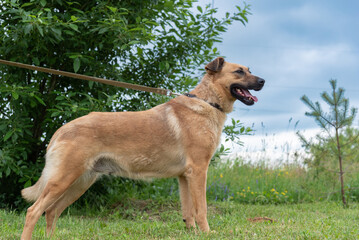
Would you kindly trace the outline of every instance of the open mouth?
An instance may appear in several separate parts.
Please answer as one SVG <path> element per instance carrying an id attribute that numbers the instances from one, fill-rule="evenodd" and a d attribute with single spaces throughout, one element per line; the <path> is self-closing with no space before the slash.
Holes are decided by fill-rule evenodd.
<path id="1" fill-rule="evenodd" d="M 258 99 L 257 97 L 252 95 L 247 88 L 245 88 L 237 84 L 233 84 L 230 86 L 230 90 L 233 97 L 234 97 L 242 102 L 247 105 L 253 105 L 256 101 L 257 103 Z"/>

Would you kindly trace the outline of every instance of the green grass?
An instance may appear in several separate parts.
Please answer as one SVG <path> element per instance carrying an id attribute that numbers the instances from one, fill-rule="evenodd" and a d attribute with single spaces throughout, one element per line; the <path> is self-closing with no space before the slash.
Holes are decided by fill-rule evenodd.
<path id="1" fill-rule="evenodd" d="M 71 208 L 58 220 L 57 230 L 53 239 L 359 239 L 359 233 L 358 223 L 359 219 L 359 204 L 354 203 L 347 209 L 343 209 L 339 203 L 331 202 L 324 202 L 297 204 L 265 205 L 244 204 L 233 202 L 210 202 L 208 207 L 209 213 L 208 219 L 212 232 L 208 234 L 186 230 L 181 218 L 179 202 L 175 201 L 164 203 L 158 203 L 151 200 L 141 200 L 127 199 L 124 204 L 115 205 L 111 208 L 96 211 L 90 210 L 81 214 L 78 210 Z M 19 214 L 0 209 L 0 239 L 19 239 L 22 230 L 24 219 L 24 213 Z M 35 228 L 33 239 L 45 239 L 45 218 L 42 216 Z M 248 219 L 257 217 L 267 217 L 275 221 L 271 223 L 267 221 L 252 222 Z"/>
<path id="2" fill-rule="evenodd" d="M 65 211 L 57 225 L 57 230 L 53 239 L 237 239 L 359 239 L 359 187 L 359 173 L 354 173 L 346 176 L 346 193 L 350 208 L 344 210 L 340 201 L 339 187 L 336 179 L 331 179 L 322 174 L 316 177 L 310 172 L 299 165 L 288 165 L 273 169 L 261 164 L 245 164 L 238 159 L 230 162 L 211 166 L 208 173 L 207 189 L 208 209 L 208 218 L 212 233 L 206 234 L 196 231 L 188 231 L 182 221 L 179 201 L 178 184 L 176 179 L 163 179 L 150 182 L 145 182 L 114 178 L 105 178 L 97 183 L 78 201 Z M 0 209 L 0 240 L 7 239 L 19 239 L 22 230 L 25 217 L 24 211 L 13 212 Z M 45 218 L 41 217 L 34 231 L 34 239 L 45 239 Z M 248 219 L 257 217 L 267 217 L 275 221 L 271 223 L 267 221 L 252 222 Z"/>

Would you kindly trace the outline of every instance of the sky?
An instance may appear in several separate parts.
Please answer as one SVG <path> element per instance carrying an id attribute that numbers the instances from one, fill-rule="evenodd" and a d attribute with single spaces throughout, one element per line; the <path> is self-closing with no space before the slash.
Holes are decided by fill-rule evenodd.
<path id="1" fill-rule="evenodd" d="M 278 141 L 278 139 L 294 141 L 297 148 L 299 142 L 294 133 L 299 130 L 312 136 L 319 129 L 313 119 L 305 116 L 305 112 L 309 110 L 300 99 L 305 93 L 312 101 L 318 101 L 325 105 L 321 100 L 320 95 L 323 91 L 330 91 L 329 79 L 337 79 L 339 87 L 345 88 L 345 96 L 350 100 L 350 106 L 359 108 L 359 1 L 355 0 L 340 1 L 328 0 L 249 0 L 245 2 L 251 5 L 249 20 L 245 27 L 239 21 L 231 25 L 223 36 L 223 42 L 217 45 L 218 49 L 228 62 L 233 62 L 248 66 L 253 74 L 261 77 L 267 81 L 261 92 L 251 92 L 260 100 L 253 106 L 246 106 L 238 101 L 235 104 L 234 111 L 228 117 L 238 119 L 247 126 L 254 124 L 255 136 L 245 137 L 244 140 L 258 147 L 263 146 L 263 136 L 276 136 L 275 140 L 266 138 L 267 142 Z M 236 5 L 244 6 L 242 1 L 228 0 L 214 0 L 214 6 L 219 9 L 217 16 L 223 17 L 226 12 L 233 12 Z M 212 1 L 200 1 L 201 6 Z M 359 126 L 359 118 L 357 117 L 354 124 Z"/>

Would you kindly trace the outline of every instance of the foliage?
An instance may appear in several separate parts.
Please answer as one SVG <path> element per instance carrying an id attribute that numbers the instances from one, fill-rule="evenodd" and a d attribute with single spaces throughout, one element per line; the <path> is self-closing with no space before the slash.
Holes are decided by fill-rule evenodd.
<path id="1" fill-rule="evenodd" d="M 321 174 L 314 179 L 311 170 L 307 170 L 303 165 L 297 163 L 289 164 L 284 164 L 279 167 L 269 167 L 263 162 L 255 163 L 245 163 L 240 159 L 229 159 L 226 161 L 221 161 L 209 167 L 207 182 L 207 200 L 218 202 L 232 202 L 250 204 L 292 204 L 322 201 L 337 201 L 341 199 L 341 194 L 338 190 L 338 181 L 334 185 L 332 180 L 329 181 L 327 175 Z M 158 179 L 151 181 L 138 181 L 109 177 L 105 177 L 104 181 L 99 181 L 85 193 L 86 194 L 71 206 L 77 209 L 89 208 L 96 209 L 103 209 L 131 199 L 144 200 L 150 199 L 158 203 L 165 203 L 171 201 L 179 201 L 179 187 L 176 179 Z M 351 174 L 346 175 L 346 183 L 345 190 L 346 198 L 352 202 L 359 202 L 359 173 L 356 171 Z M 94 188 L 101 189 L 101 195 L 98 194 L 98 190 L 94 192 Z"/>
<path id="2" fill-rule="evenodd" d="M 305 95 L 300 99 L 310 108 L 311 112 L 306 112 L 306 115 L 314 118 L 317 123 L 326 133 L 326 139 L 317 134 L 317 139 L 319 140 L 319 144 L 324 144 L 318 148 L 320 148 L 326 147 L 324 151 L 329 154 L 325 157 L 327 160 L 329 156 L 335 157 L 338 161 L 339 165 L 339 177 L 341 186 L 341 190 L 343 206 L 347 206 L 345 195 L 344 177 L 343 160 L 353 162 L 353 160 L 345 159 L 343 148 L 346 144 L 350 149 L 354 146 L 349 146 L 353 144 L 352 140 L 357 140 L 359 136 L 357 133 L 356 135 L 350 139 L 346 138 L 347 142 L 343 142 L 342 132 L 353 133 L 353 131 L 349 130 L 355 118 L 357 112 L 357 108 L 353 108 L 349 109 L 349 100 L 344 97 L 344 89 L 341 88 L 337 89 L 337 80 L 330 80 L 330 84 L 332 88 L 331 96 L 326 92 L 321 93 L 321 97 L 330 108 L 330 112 L 324 112 L 319 102 L 314 103 Z M 300 138 L 304 144 L 306 148 L 310 150 L 313 149 L 313 152 L 317 152 L 318 147 L 317 143 L 308 142 L 303 136 L 299 134 Z M 315 165 L 319 166 L 322 160 L 320 159 L 315 160 Z"/>
<path id="3" fill-rule="evenodd" d="M 243 142 L 240 140 L 240 136 L 247 135 L 249 135 L 253 133 L 253 129 L 250 127 L 245 127 L 243 123 L 240 122 L 240 120 L 236 120 L 232 118 L 231 120 L 231 124 L 229 125 L 225 125 L 223 131 L 225 135 L 225 143 L 230 143 L 242 146 Z M 223 157 L 227 156 L 231 153 L 231 149 L 227 147 L 227 149 L 224 144 L 221 144 L 221 145 L 217 150 L 211 160 L 211 164 L 214 165 L 218 163 L 221 159 Z"/>
<path id="4" fill-rule="evenodd" d="M 302 142 L 305 147 L 308 154 L 304 161 L 309 170 L 310 170 L 314 180 L 320 177 L 320 175 L 328 175 L 328 181 L 334 186 L 338 185 L 337 176 L 338 174 L 336 169 L 338 164 L 336 156 L 332 154 L 336 149 L 336 143 L 334 138 L 328 138 L 324 137 L 319 134 L 313 139 L 309 140 L 305 139 L 301 134 L 299 134 Z M 358 170 L 359 166 L 359 129 L 348 127 L 339 135 L 340 142 L 343 143 L 341 150 L 344 159 L 343 166 L 347 175 L 355 174 Z"/>
<path id="5" fill-rule="evenodd" d="M 227 14 L 222 18 L 213 17 L 217 10 L 209 7 L 193 9 L 193 0 L 158 0 L 91 1 L 1 0 L 0 13 L 0 58 L 8 60 L 41 66 L 149 86 L 166 88 L 178 92 L 184 92 L 196 85 L 197 80 L 190 77 L 197 72 L 197 68 L 220 54 L 213 44 L 221 41 L 221 35 L 233 21 L 247 22 L 248 6 L 241 8 L 237 6 L 234 14 Z M 63 124 L 92 111 L 127 111 L 147 109 L 169 99 L 152 94 L 124 89 L 52 75 L 4 66 L 0 66 L 0 203 L 0 207 L 10 204 L 14 206 L 20 206 L 19 190 L 34 183 L 38 178 L 44 163 L 44 156 L 46 145 L 55 131 Z"/>
<path id="6" fill-rule="evenodd" d="M 261 204 L 272 204 L 295 203 L 310 202 L 328 200 L 340 200 L 341 196 L 340 191 L 337 191 L 337 186 L 333 186 L 324 175 L 320 175 L 314 182 L 311 174 L 300 164 L 285 164 L 275 168 L 266 166 L 262 161 L 256 164 L 246 163 L 239 159 L 231 159 L 227 162 L 223 162 L 215 167 L 211 167 L 209 171 L 207 185 L 207 199 L 218 201 L 231 201 L 244 203 Z M 359 175 L 357 171 L 347 176 L 346 197 L 352 201 L 359 202 Z"/>

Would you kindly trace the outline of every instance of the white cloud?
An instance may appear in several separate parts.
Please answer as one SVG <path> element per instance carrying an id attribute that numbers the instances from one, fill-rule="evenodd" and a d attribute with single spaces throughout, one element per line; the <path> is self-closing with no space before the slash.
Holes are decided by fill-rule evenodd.
<path id="1" fill-rule="evenodd" d="M 233 154 L 230 155 L 230 158 L 238 157 L 245 160 L 245 161 L 254 163 L 263 162 L 271 166 L 279 165 L 285 163 L 292 163 L 296 161 L 301 164 L 303 160 L 303 157 L 307 156 L 305 153 L 301 143 L 295 131 L 285 131 L 274 134 L 270 134 L 266 133 L 253 135 L 254 136 L 242 136 L 241 139 L 244 143 L 243 147 L 234 146 L 230 143 L 224 143 L 226 147 L 233 148 Z M 320 132 L 320 128 L 314 128 L 312 129 L 307 129 L 306 131 L 300 132 L 308 139 L 313 137 Z"/>

